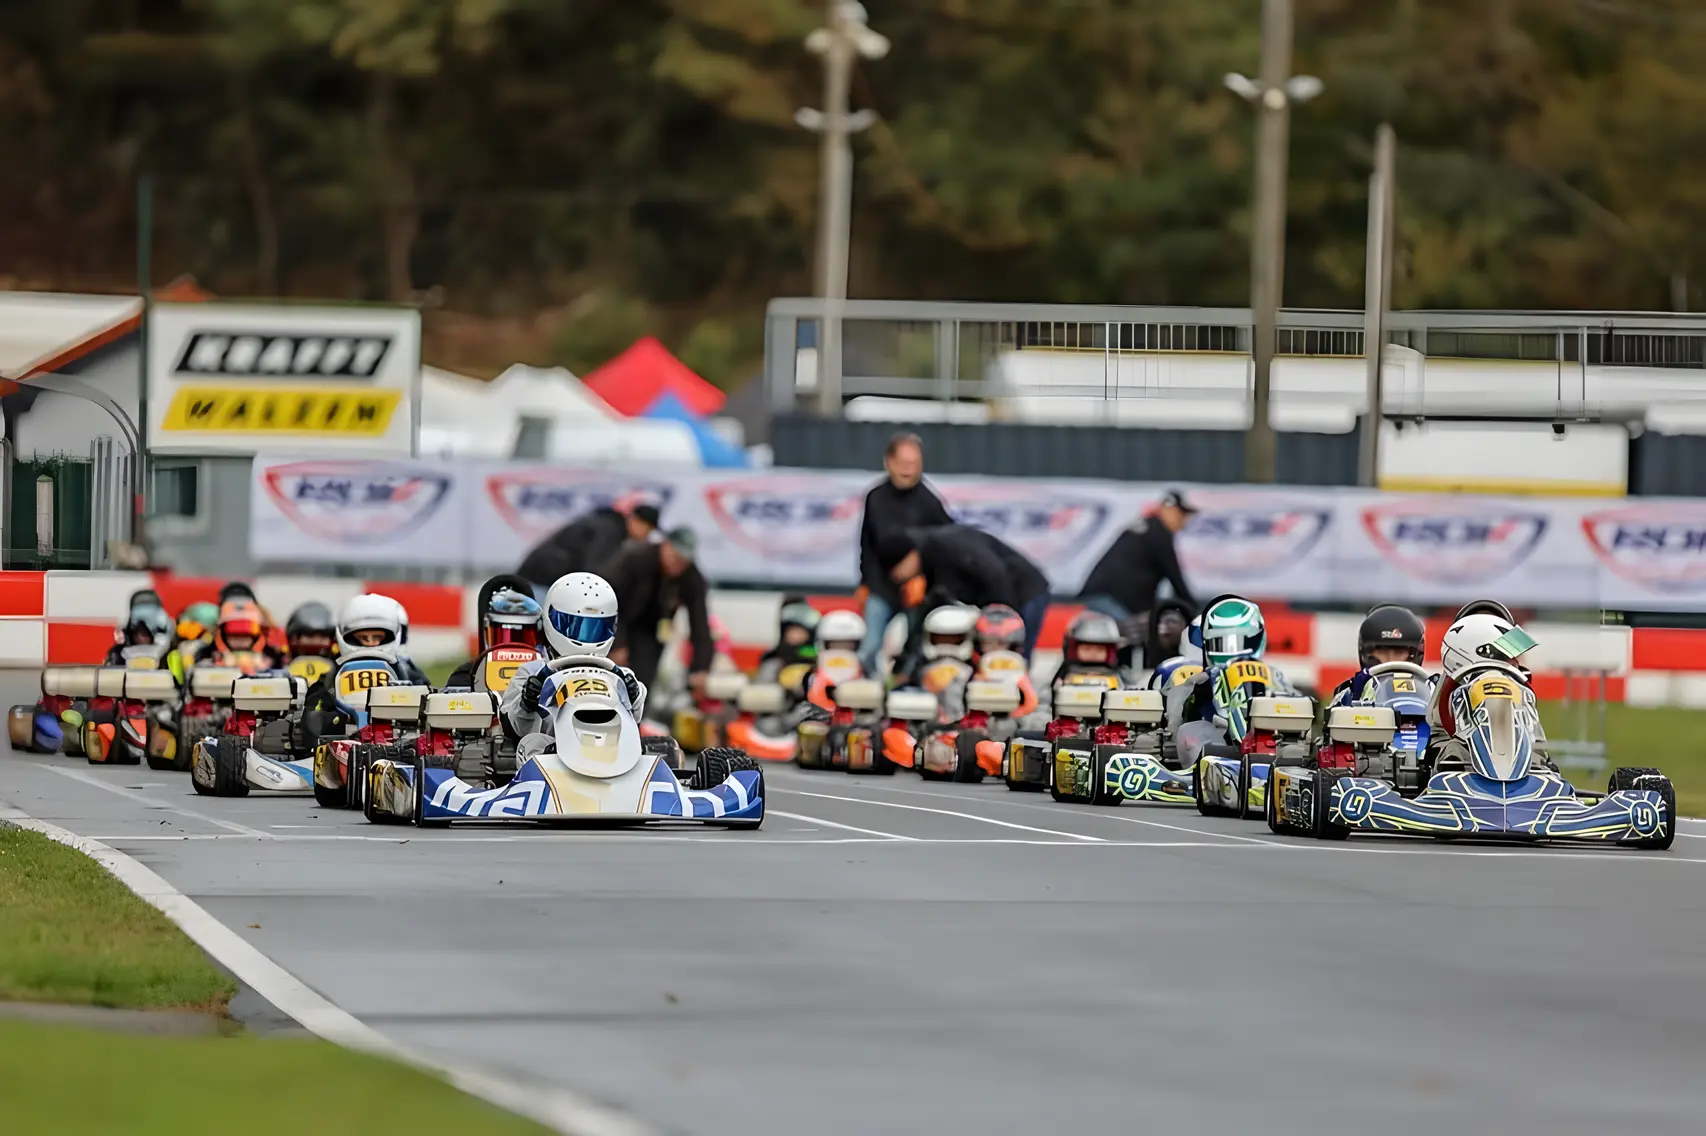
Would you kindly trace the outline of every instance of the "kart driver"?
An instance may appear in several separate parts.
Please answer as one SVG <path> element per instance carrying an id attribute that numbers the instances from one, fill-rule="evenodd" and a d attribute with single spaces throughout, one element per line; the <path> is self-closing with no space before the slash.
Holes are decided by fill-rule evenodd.
<path id="1" fill-rule="evenodd" d="M 1217 718 L 1213 693 L 1216 681 L 1228 665 L 1244 660 L 1259 660 L 1266 648 L 1265 620 L 1258 605 L 1242 597 L 1227 595 L 1215 599 L 1204 612 L 1199 625 L 1192 625 L 1193 638 L 1200 636 L 1205 669 L 1182 682 L 1165 688 L 1166 721 L 1175 727 L 1175 740 L 1181 768 L 1193 768 L 1206 745 L 1226 741 L 1226 721 Z M 1274 693 L 1294 693 L 1277 668 L 1271 668 Z"/>
<path id="2" fill-rule="evenodd" d="M 397 679 L 405 678 L 397 661 L 401 630 L 397 617 L 398 605 L 388 597 L 369 593 L 352 597 L 338 614 L 336 651 L 340 664 L 356 659 L 376 659 L 388 663 Z M 349 723 L 348 708 L 339 702 L 336 679 L 338 668 L 334 666 L 317 679 L 305 694 L 301 736 L 292 739 L 291 748 L 312 751 L 317 739 L 327 736 L 342 737 Z"/>
<path id="3" fill-rule="evenodd" d="M 105 661 L 105 666 L 125 666 L 128 648 L 145 645 L 154 647 L 153 653 L 156 659 L 161 658 L 170 647 L 173 625 L 169 616 L 159 604 L 139 603 L 131 608 L 125 624 L 118 631 L 119 642 L 109 649 Z"/>
<path id="4" fill-rule="evenodd" d="M 778 643 L 761 657 L 755 675 L 755 683 L 779 683 L 782 672 L 791 667 L 813 665 L 818 657 L 815 635 L 821 619 L 819 613 L 802 599 L 791 597 L 779 610 Z"/>
<path id="5" fill-rule="evenodd" d="M 985 670 L 984 662 L 991 655 L 1004 652 L 1021 656 L 1027 631 L 1018 612 L 1005 604 L 991 604 L 981 610 L 976 626 L 974 663 L 977 679 L 1003 681 L 1012 677 L 1011 672 L 990 673 Z M 1016 719 L 1025 717 L 1037 708 L 1038 699 L 1028 671 L 1020 670 L 1017 675 L 1021 701 L 1011 716 Z"/>
<path id="6" fill-rule="evenodd" d="M 237 665 L 243 655 L 253 654 L 261 657 L 256 671 L 278 669 L 284 665 L 278 651 L 264 642 L 265 626 L 261 610 L 253 600 L 240 594 L 222 602 L 212 639 L 196 652 L 195 661 L 214 661 L 224 665 Z"/>
<path id="7" fill-rule="evenodd" d="M 831 653 L 851 654 L 856 657 L 866 635 L 867 625 L 862 616 L 852 611 L 834 611 L 824 615 L 818 624 L 816 656 L 820 664 Z M 834 707 L 831 695 L 834 686 L 819 668 L 813 672 L 808 689 L 808 701 L 825 712 L 833 712 Z"/>
<path id="8" fill-rule="evenodd" d="M 1062 661 L 1051 682 L 1051 690 L 1058 688 L 1069 678 L 1081 675 L 1106 676 L 1118 680 L 1118 652 L 1122 639 L 1117 623 L 1111 616 L 1099 612 L 1086 610 L 1075 617 L 1069 625 L 1063 638 Z"/>
<path id="9" fill-rule="evenodd" d="M 1395 605 L 1381 605 L 1371 609 L 1358 628 L 1358 659 L 1360 669 L 1336 688 L 1329 705 L 1340 706 L 1358 702 L 1364 695 L 1370 681 L 1369 670 L 1376 665 L 1392 662 L 1409 662 L 1420 665 L 1424 660 L 1425 628 L 1422 620 L 1407 608 Z"/>
<path id="10" fill-rule="evenodd" d="M 474 688 L 477 676 L 482 673 L 484 660 L 493 649 L 503 647 L 540 648 L 543 637 L 544 616 L 542 606 L 533 598 L 531 585 L 519 576 L 508 574 L 491 578 L 482 588 L 478 601 L 480 616 L 480 653 L 457 668 L 447 680 L 446 688 Z"/>
<path id="11" fill-rule="evenodd" d="M 189 664 L 194 661 L 211 641 L 218 621 L 219 609 L 215 603 L 201 601 L 188 605 L 179 615 L 174 629 L 170 654 L 167 659 L 168 668 L 181 685 Z"/>
<path id="12" fill-rule="evenodd" d="M 591 655 L 607 659 L 616 638 L 618 603 L 615 591 L 605 579 L 592 573 L 578 572 L 563 576 L 548 589 L 544 606 L 544 633 L 548 651 L 556 658 L 572 655 Z M 554 725 L 551 719 L 540 714 L 538 704 L 549 673 L 547 659 L 524 664 L 506 689 L 500 702 L 500 716 L 506 729 L 518 742 L 517 757 L 523 759 L 550 747 Z M 644 684 L 626 667 L 616 666 L 615 673 L 624 683 L 634 721 L 642 719 L 647 690 Z"/>
<path id="13" fill-rule="evenodd" d="M 335 656 L 337 628 L 332 612 L 325 604 L 310 601 L 298 607 L 288 618 L 285 630 L 288 651 L 292 659 L 311 657 L 331 659 Z"/>
<path id="14" fill-rule="evenodd" d="M 1527 682 L 1531 674 L 1519 661 L 1535 645 L 1516 623 L 1508 608 L 1494 600 L 1476 600 L 1461 609 L 1442 638 L 1441 657 L 1443 676 L 1435 683 L 1428 702 L 1429 751 L 1434 769 L 1464 765 L 1465 751 L 1456 736 L 1457 725 L 1450 704 L 1450 696 L 1465 677 L 1488 661 L 1505 662 L 1516 666 Z M 1535 757 L 1550 766 L 1543 728 L 1536 722 Z"/>

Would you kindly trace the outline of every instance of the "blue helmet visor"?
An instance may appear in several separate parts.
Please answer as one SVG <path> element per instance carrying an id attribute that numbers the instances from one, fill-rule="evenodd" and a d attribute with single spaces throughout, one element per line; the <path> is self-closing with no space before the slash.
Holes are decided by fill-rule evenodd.
<path id="1" fill-rule="evenodd" d="M 617 616 L 599 616 L 577 615 L 551 609 L 548 614 L 551 626 L 560 634 L 573 641 L 591 644 L 613 639 L 617 623 Z"/>

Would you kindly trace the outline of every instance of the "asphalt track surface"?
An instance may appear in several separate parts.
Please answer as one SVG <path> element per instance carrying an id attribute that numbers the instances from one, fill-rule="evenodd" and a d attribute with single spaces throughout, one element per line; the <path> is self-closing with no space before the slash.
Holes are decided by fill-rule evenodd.
<path id="1" fill-rule="evenodd" d="M 376 828 L 301 798 L 201 799 L 183 775 L 10 753 L 0 759 L 0 801 L 137 857 L 309 986 L 397 1041 L 441 1056 L 561 1084 L 672 1132 L 721 1134 L 1058 1133 L 1691 1133 L 1706 1131 L 1706 823 L 1690 822 L 1670 853 L 1371 841 L 1332 845 L 1271 837 L 1265 827 L 1162 808 L 1089 809 L 1009 793 L 1002 785 L 950 786 L 769 768 L 767 821 L 757 834 L 693 828 L 582 832 L 494 826 L 431 831 Z M 33 675 L 0 677 L 7 704 L 33 692 Z"/>

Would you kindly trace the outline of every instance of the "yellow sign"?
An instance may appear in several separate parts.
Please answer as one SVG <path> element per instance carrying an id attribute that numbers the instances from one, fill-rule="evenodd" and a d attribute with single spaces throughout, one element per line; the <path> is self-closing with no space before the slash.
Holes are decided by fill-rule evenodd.
<path id="1" fill-rule="evenodd" d="M 1242 686 L 1251 684 L 1272 685 L 1272 677 L 1271 670 L 1265 663 L 1247 660 L 1233 663 L 1228 666 L 1226 672 L 1227 685 L 1229 689 L 1236 689 Z"/>
<path id="2" fill-rule="evenodd" d="M 594 677 L 578 677 L 561 682 L 556 688 L 554 699 L 556 705 L 561 705 L 570 698 L 576 698 L 596 695 L 611 696 L 611 688 L 605 679 Z"/>
<path id="3" fill-rule="evenodd" d="M 791 691 L 797 693 L 802 691 L 806 682 L 810 675 L 812 668 L 810 663 L 796 663 L 782 668 L 777 677 L 778 684 Z"/>
<path id="4" fill-rule="evenodd" d="M 134 656 L 126 659 L 126 668 L 134 670 L 154 670 L 159 668 L 157 660 L 149 656 Z"/>
<path id="5" fill-rule="evenodd" d="M 1094 673 L 1069 674 L 1061 684 L 1066 686 L 1095 687 L 1107 689 L 1116 689 L 1119 681 L 1117 675 Z"/>
<path id="6" fill-rule="evenodd" d="M 447 701 L 446 705 L 449 712 L 473 712 L 475 708 L 471 699 L 455 698 Z"/>
<path id="7" fill-rule="evenodd" d="M 1373 715 L 1362 713 L 1354 713 L 1352 717 L 1352 725 L 1359 727 L 1372 727 L 1376 724 Z"/>
<path id="8" fill-rule="evenodd" d="M 385 388 L 269 387 L 224 388 L 179 386 L 167 408 L 162 425 L 163 431 L 296 434 L 352 434 L 378 437 L 386 434 L 403 396 L 402 390 Z"/>
<path id="9" fill-rule="evenodd" d="M 337 676 L 337 688 L 340 695 L 351 695 L 361 690 L 369 690 L 375 687 L 390 685 L 392 676 L 389 670 L 374 668 L 344 670 Z"/>

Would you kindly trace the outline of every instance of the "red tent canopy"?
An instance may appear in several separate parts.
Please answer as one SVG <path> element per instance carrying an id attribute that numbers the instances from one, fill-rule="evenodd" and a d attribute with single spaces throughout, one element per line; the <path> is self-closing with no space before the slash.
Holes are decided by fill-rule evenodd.
<path id="1" fill-rule="evenodd" d="M 698 415 L 710 415 L 721 408 L 725 400 L 723 392 L 702 378 L 678 359 L 655 338 L 647 337 L 639 340 L 622 353 L 583 378 L 583 383 L 619 413 L 629 417 L 641 416 L 664 393 L 672 393 L 688 408 Z"/>

